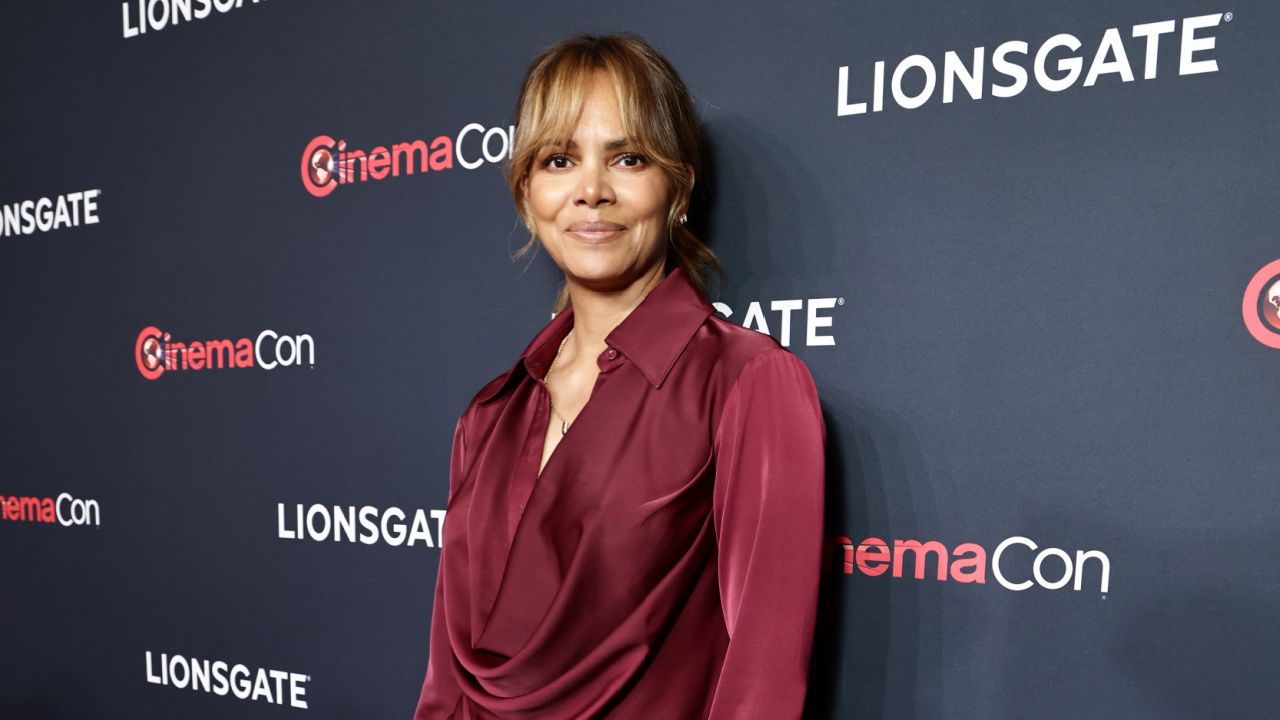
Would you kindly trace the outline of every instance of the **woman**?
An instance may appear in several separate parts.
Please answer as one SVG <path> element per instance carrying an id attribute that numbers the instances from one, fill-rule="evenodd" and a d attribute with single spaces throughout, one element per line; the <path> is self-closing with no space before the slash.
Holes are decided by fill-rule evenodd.
<path id="1" fill-rule="evenodd" d="M 566 277 L 555 316 L 533 339 L 514 366 L 481 388 L 456 424 L 450 471 L 450 495 L 431 627 L 429 661 L 414 720 L 505 718 L 795 718 L 801 716 L 816 609 L 822 526 L 824 427 L 816 391 L 805 365 L 769 336 L 720 319 L 703 293 L 708 269 L 720 267 L 714 256 L 684 225 L 700 158 L 698 125 L 687 90 L 671 65 L 638 37 L 625 35 L 573 37 L 547 50 L 531 64 L 520 94 L 509 184 L 524 223 Z"/>

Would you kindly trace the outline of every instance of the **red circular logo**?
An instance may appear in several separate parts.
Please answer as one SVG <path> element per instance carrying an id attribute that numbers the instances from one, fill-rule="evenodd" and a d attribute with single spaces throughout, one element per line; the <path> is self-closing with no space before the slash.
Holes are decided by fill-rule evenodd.
<path id="1" fill-rule="evenodd" d="M 326 135 L 319 135 L 311 140 L 304 149 L 301 160 L 301 179 L 306 190 L 315 197 L 324 197 L 331 193 L 338 184 L 335 176 L 337 169 L 337 158 L 334 152 L 335 139 Z"/>
<path id="2" fill-rule="evenodd" d="M 138 369 L 144 378 L 151 380 L 158 379 L 165 370 L 164 355 L 164 347 L 162 341 L 162 331 L 155 327 L 149 325 L 139 333 L 135 343 L 135 361 Z"/>
<path id="3" fill-rule="evenodd" d="M 1280 258 L 1267 264 L 1254 275 L 1245 289 L 1242 306 L 1244 324 L 1250 333 L 1258 342 L 1275 349 L 1280 349 Z"/>

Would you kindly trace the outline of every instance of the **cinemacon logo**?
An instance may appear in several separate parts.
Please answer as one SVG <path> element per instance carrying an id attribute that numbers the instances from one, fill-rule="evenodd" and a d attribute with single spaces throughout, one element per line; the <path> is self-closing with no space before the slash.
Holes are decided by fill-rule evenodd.
<path id="1" fill-rule="evenodd" d="M 315 342 L 310 334 L 286 335 L 269 329 L 261 331 L 255 338 L 221 339 L 182 342 L 173 340 L 171 334 L 149 325 L 138 334 L 135 344 L 135 360 L 138 371 L 145 379 L 154 380 L 169 371 L 194 371 L 256 367 L 266 370 L 305 365 L 315 367 Z"/>
<path id="2" fill-rule="evenodd" d="M 868 537 L 856 545 L 847 537 L 830 538 L 836 552 L 824 554 L 824 568 L 831 571 L 833 555 L 842 555 L 843 574 L 853 574 L 855 570 L 869 577 L 889 576 L 903 579 L 909 561 L 912 579 L 922 580 L 926 577 L 929 558 L 933 557 L 935 580 L 982 584 L 987 582 L 988 568 L 998 584 L 1008 590 L 1023 591 L 1036 586 L 1048 590 L 1058 590 L 1069 585 L 1076 591 L 1081 591 L 1087 582 L 1104 594 L 1109 590 L 1110 562 L 1106 554 L 1098 550 L 1076 551 L 1073 555 L 1061 549 L 1052 547 L 1041 548 L 1029 538 L 1015 535 L 1000 542 L 989 558 L 986 548 L 974 543 L 963 543 L 950 550 L 941 542 L 894 539 L 892 545 L 877 537 Z"/>
<path id="3" fill-rule="evenodd" d="M 1280 349 L 1280 258 L 1265 265 L 1255 273 L 1247 285 L 1243 297 L 1242 311 L 1244 324 L 1250 335 L 1261 344 L 1273 349 Z"/>
<path id="4" fill-rule="evenodd" d="M 220 660 L 197 659 L 175 654 L 159 653 L 157 659 L 150 650 L 145 652 L 146 678 L 147 683 L 226 696 L 230 695 L 240 700 L 259 701 L 301 709 L 309 709 L 305 696 L 310 676 L 276 669 L 252 668 L 242 664 L 233 664 Z"/>
<path id="5" fill-rule="evenodd" d="M 308 142 L 302 153 L 300 170 L 302 183 L 307 192 L 316 197 L 325 197 L 334 191 L 338 186 L 384 180 L 417 173 L 436 172 L 453 169 L 455 163 L 468 170 L 475 169 L 487 163 L 499 163 L 510 156 L 514 126 L 488 128 L 478 123 L 469 123 L 453 138 L 441 134 L 429 143 L 421 138 L 393 143 L 389 146 L 380 145 L 368 150 L 349 148 L 345 139 L 336 139 L 327 135 L 319 135 Z"/>
<path id="6" fill-rule="evenodd" d="M 8 497 L 0 496 L 0 519 L 11 521 L 49 523 L 56 523 L 63 526 L 100 525 L 100 509 L 97 500 L 76 498 L 64 491 L 55 498 L 43 497 Z"/>

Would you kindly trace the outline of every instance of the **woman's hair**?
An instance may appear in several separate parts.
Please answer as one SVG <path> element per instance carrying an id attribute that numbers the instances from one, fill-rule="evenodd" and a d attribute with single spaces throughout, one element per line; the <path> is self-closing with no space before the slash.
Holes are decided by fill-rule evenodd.
<path id="1" fill-rule="evenodd" d="M 581 34 L 563 40 L 538 55 L 528 68 L 515 108 L 515 130 L 511 160 L 507 167 L 507 181 L 520 216 L 531 233 L 529 241 L 515 253 L 516 259 L 528 253 L 538 244 L 534 224 L 525 201 L 523 188 L 540 147 L 572 136 L 595 71 L 604 69 L 614 82 L 624 133 L 668 178 L 672 201 L 665 219 L 670 241 L 665 270 L 677 265 L 684 268 L 695 285 L 706 294 L 711 272 L 716 272 L 723 284 L 724 269 L 712 251 L 678 218 L 687 212 L 695 179 L 703 176 L 701 130 L 688 90 L 673 66 L 642 38 L 629 32 L 600 36 Z M 567 286 L 560 289 L 553 312 L 563 311 L 569 300 Z"/>

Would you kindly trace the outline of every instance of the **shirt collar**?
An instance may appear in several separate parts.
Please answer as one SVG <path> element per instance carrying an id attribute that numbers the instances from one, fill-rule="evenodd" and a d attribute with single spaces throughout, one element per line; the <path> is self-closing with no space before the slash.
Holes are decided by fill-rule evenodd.
<path id="1" fill-rule="evenodd" d="M 684 268 L 677 266 L 605 337 L 606 344 L 618 351 L 634 364 L 655 388 L 660 387 L 677 359 L 696 331 L 714 310 L 712 304 L 692 282 Z M 512 381 L 524 373 L 539 378 L 544 377 L 562 341 L 572 328 L 573 308 L 569 305 L 538 332 L 507 375 L 506 381 L 493 383 L 490 391 L 478 397 L 477 402 L 484 402 L 494 397 Z"/>

